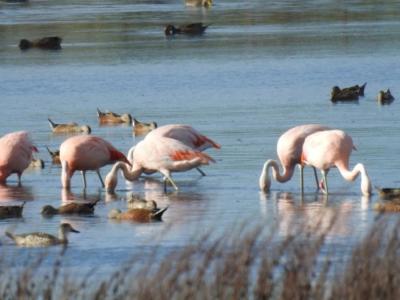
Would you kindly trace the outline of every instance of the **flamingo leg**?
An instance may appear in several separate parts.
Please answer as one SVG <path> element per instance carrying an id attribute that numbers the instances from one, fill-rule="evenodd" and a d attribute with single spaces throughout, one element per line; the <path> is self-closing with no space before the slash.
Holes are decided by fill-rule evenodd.
<path id="1" fill-rule="evenodd" d="M 319 181 L 316 168 L 314 167 L 313 167 L 315 179 L 316 181 L 317 191 L 319 188 Z"/>
<path id="2" fill-rule="evenodd" d="M 84 171 L 82 170 L 81 172 L 83 180 L 84 187 L 85 189 L 87 185 L 86 178 L 86 171 Z"/>
<path id="3" fill-rule="evenodd" d="M 100 173 L 99 169 L 97 169 L 96 172 L 99 178 L 103 188 L 105 187 L 105 185 Z"/>
<path id="4" fill-rule="evenodd" d="M 324 194 L 328 194 L 328 188 L 327 179 L 327 175 L 328 171 L 324 170 L 321 171 L 323 178 L 323 182 L 324 186 L 322 190 L 323 190 Z"/>
<path id="5" fill-rule="evenodd" d="M 206 174 L 204 173 L 205 172 L 200 169 L 200 168 L 196 168 L 196 169 L 202 176 L 206 176 Z"/>
<path id="6" fill-rule="evenodd" d="M 164 184 L 164 192 L 167 192 L 167 181 L 169 181 L 174 188 L 175 190 L 179 190 L 179 189 L 175 183 L 169 175 L 164 174 L 164 180 L 163 178 Z"/>
<path id="7" fill-rule="evenodd" d="M 299 165 L 300 175 L 300 180 L 301 192 L 303 195 L 304 191 L 304 166 L 300 164 Z"/>

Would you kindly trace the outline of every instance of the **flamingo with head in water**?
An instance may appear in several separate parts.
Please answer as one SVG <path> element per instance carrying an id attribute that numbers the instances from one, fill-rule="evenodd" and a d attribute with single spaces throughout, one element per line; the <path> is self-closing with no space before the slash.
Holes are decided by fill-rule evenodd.
<path id="1" fill-rule="evenodd" d="M 354 181 L 361 173 L 361 190 L 363 195 L 371 195 L 371 182 L 364 165 L 360 163 L 356 164 L 353 170 L 349 170 L 349 160 L 352 150 L 355 149 L 352 138 L 342 130 L 327 130 L 325 131 L 317 132 L 307 137 L 304 142 L 301 159 L 302 163 L 320 169 L 323 177 L 323 189 L 324 193 L 328 194 L 327 175 L 331 167 L 337 167 L 343 178 L 348 181 Z"/>
<path id="2" fill-rule="evenodd" d="M 181 125 L 177 124 L 159 127 L 148 134 L 145 139 L 129 150 L 128 158 L 132 164 L 132 169 L 130 169 L 123 163 L 116 163 L 107 176 L 105 181 L 106 189 L 112 193 L 117 185 L 117 171 L 121 169 L 125 178 L 130 181 L 136 180 L 142 173 L 149 174 L 153 173 L 157 171 L 164 175 L 164 184 L 167 180 L 173 185 L 175 189 L 179 189 L 171 177 L 171 172 L 181 172 L 196 168 L 202 175 L 206 175 L 198 167 L 208 164 L 215 161 L 211 157 L 201 151 L 211 147 L 220 149 L 220 145 L 200 133 L 188 125 Z"/>
<path id="3" fill-rule="evenodd" d="M 299 165 L 301 176 L 301 188 L 303 191 L 303 167 L 301 164 L 301 154 L 304 141 L 307 136 L 316 132 L 330 129 L 329 127 L 317 124 L 306 124 L 297 126 L 290 129 L 281 135 L 277 143 L 277 154 L 283 170 L 282 169 L 282 174 L 279 169 L 279 164 L 274 160 L 270 159 L 265 162 L 259 180 L 259 186 L 261 190 L 265 192 L 269 191 L 271 185 L 271 181 L 269 171 L 272 167 L 272 175 L 275 180 L 281 183 L 287 182 L 292 178 L 296 164 Z M 318 180 L 315 169 L 314 171 L 318 188 Z"/>
<path id="4" fill-rule="evenodd" d="M 105 165 L 120 161 L 129 165 L 131 165 L 124 154 L 119 151 L 107 141 L 97 136 L 83 135 L 78 136 L 75 136 L 68 139 L 63 142 L 60 147 L 60 159 L 62 167 L 61 181 L 64 188 L 70 188 L 70 181 L 75 171 L 80 170 L 82 173 L 84 185 L 86 189 L 86 178 L 85 173 L 89 170 L 94 170 L 98 175 L 102 185 L 104 188 L 104 184 L 99 169 Z"/>

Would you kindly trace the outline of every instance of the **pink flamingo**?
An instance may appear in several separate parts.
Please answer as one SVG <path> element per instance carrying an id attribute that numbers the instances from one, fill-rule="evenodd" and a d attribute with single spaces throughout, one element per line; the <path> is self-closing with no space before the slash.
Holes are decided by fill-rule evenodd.
<path id="1" fill-rule="evenodd" d="M 62 168 L 61 180 L 63 188 L 70 188 L 70 180 L 76 170 L 80 170 L 82 173 L 84 185 L 86 189 L 86 178 L 85 174 L 87 170 L 95 170 L 104 188 L 104 184 L 99 169 L 105 165 L 113 163 L 117 161 L 121 161 L 130 165 L 130 164 L 124 154 L 119 151 L 108 142 L 99 137 L 86 135 L 81 135 L 69 138 L 62 143 L 60 147 L 60 157 Z"/>
<path id="2" fill-rule="evenodd" d="M 210 162 L 215 162 L 209 155 L 200 152 L 210 147 L 220 148 L 220 145 L 216 143 L 207 137 L 199 133 L 194 129 L 187 125 L 167 125 L 158 128 L 150 132 L 143 140 L 129 150 L 128 157 L 132 163 L 132 168 L 130 171 L 124 163 L 116 163 L 107 176 L 105 181 L 107 191 L 113 192 L 117 184 L 117 171 L 121 169 L 125 178 L 130 181 L 136 180 L 142 173 L 151 174 L 157 171 L 164 175 L 164 189 L 166 189 L 166 181 L 168 180 L 177 191 L 179 189 L 171 177 L 171 172 L 177 172 L 186 171 L 195 168 L 203 175 L 206 175 L 198 168 L 202 165 L 206 165 Z"/>
<path id="3" fill-rule="evenodd" d="M 165 125 L 154 130 L 150 132 L 150 136 L 159 137 L 166 137 L 178 140 L 187 146 L 198 151 L 203 151 L 207 149 L 212 147 L 218 149 L 222 147 L 212 140 L 205 136 L 201 134 L 196 130 L 192 127 L 188 125 L 178 124 L 171 124 L 169 125 Z M 133 146 L 129 151 L 127 156 L 129 161 L 133 164 L 133 152 L 136 146 Z M 201 175 L 205 176 L 206 174 L 197 166 L 196 169 Z"/>
<path id="4" fill-rule="evenodd" d="M 348 181 L 354 181 L 361 173 L 361 190 L 364 195 L 371 195 L 371 182 L 364 165 L 360 163 L 356 164 L 352 171 L 349 170 L 349 158 L 353 149 L 355 148 L 351 137 L 341 130 L 328 130 L 326 131 L 316 132 L 305 139 L 303 146 L 302 157 L 301 159 L 303 164 L 306 164 L 314 167 L 320 169 L 323 177 L 323 190 L 326 195 L 328 192 L 327 175 L 331 167 L 337 167 L 343 178 Z"/>
<path id="5" fill-rule="evenodd" d="M 21 177 L 24 170 L 28 167 L 32 160 L 32 152 L 38 152 L 37 148 L 33 145 L 31 140 L 30 140 L 28 132 L 24 131 L 20 131 L 7 134 L 0 138 L 0 183 L 5 183 L 7 179 L 11 174 L 16 173 L 18 176 L 18 183 L 21 184 Z"/>
<path id="6" fill-rule="evenodd" d="M 305 138 L 309 135 L 319 131 L 330 129 L 330 128 L 322 125 L 314 124 L 309 124 L 305 125 L 300 125 L 290 129 L 281 135 L 277 143 L 277 154 L 283 169 L 283 173 L 279 173 L 279 164 L 274 160 L 270 159 L 264 163 L 261 175 L 259 179 L 259 185 L 261 190 L 265 192 L 269 191 L 271 185 L 271 181 L 269 175 L 269 169 L 272 168 L 273 172 L 273 176 L 275 180 L 281 183 L 289 181 L 293 175 L 295 166 L 299 165 L 301 177 L 301 189 L 303 192 L 303 167 L 301 164 L 301 157 L 302 149 Z M 314 173 L 318 188 L 318 180 L 315 168 L 314 169 Z"/>

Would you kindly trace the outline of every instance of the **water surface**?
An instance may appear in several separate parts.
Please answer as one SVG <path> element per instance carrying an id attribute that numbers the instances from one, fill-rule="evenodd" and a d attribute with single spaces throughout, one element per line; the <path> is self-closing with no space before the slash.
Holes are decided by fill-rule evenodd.
<path id="1" fill-rule="evenodd" d="M 206 232 L 221 233 L 244 221 L 262 222 L 267 227 L 280 218 L 279 233 L 283 238 L 290 233 L 291 222 L 310 220 L 339 211 L 338 223 L 331 232 L 329 241 L 341 256 L 366 232 L 376 214 L 372 208 L 379 196 L 361 197 L 359 179 L 354 183 L 346 183 L 335 169 L 329 175 L 331 195 L 327 198 L 315 192 L 312 171 L 306 170 L 305 196 L 299 194 L 299 178 L 297 170 L 292 180 L 284 184 L 273 183 L 271 193 L 266 195 L 258 191 L 258 179 L 264 160 L 276 157 L 276 141 L 284 131 L 298 124 L 320 123 L 345 130 L 352 136 L 358 150 L 351 156 L 351 166 L 358 162 L 365 163 L 374 186 L 397 186 L 400 163 L 397 159 L 399 123 L 397 101 L 389 106 L 379 106 L 375 99 L 379 90 L 389 88 L 395 97 L 399 94 L 400 2 L 387 0 L 384 4 L 373 1 L 219 1 L 210 9 L 185 8 L 182 1 L 32 1 L 25 4 L 0 3 L 0 67 L 1 89 L 0 134 L 21 130 L 29 130 L 47 166 L 42 170 L 29 170 L 23 174 L 23 187 L 17 187 L 16 177 L 11 177 L 7 187 L 0 188 L 0 198 L 3 204 L 26 201 L 23 219 L 0 219 L 0 236 L 7 228 L 20 232 L 39 230 L 55 233 L 60 222 L 69 222 L 82 232 L 71 236 L 65 260 L 69 267 L 89 268 L 95 265 L 111 268 L 128 259 L 135 253 L 149 253 L 156 247 L 166 252 L 173 251 Z M 71 194 L 63 192 L 60 183 L 60 167 L 52 165 L 45 146 L 56 150 L 67 136 L 53 136 L 47 123 L 48 116 L 58 123 L 73 121 L 90 125 L 94 134 L 105 138 L 125 153 L 139 140 L 128 126 L 100 127 L 97 122 L 96 108 L 131 114 L 139 120 L 156 122 L 160 125 L 174 123 L 190 124 L 222 145 L 222 149 L 206 151 L 218 162 L 203 169 L 208 175 L 202 178 L 196 171 L 173 175 L 181 191 L 164 193 L 159 175 L 126 185 L 120 177 L 118 194 L 111 196 L 102 191 L 96 174 L 88 174 L 88 189 L 84 192 L 79 174 L 74 175 Z M 156 200 L 160 207 L 169 206 L 162 223 L 138 224 L 112 222 L 105 217 L 112 208 L 126 209 L 126 198 L 131 193 Z M 40 209 L 47 204 L 57 206 L 68 200 L 92 201 L 101 198 L 92 217 L 65 217 L 41 218 Z M 347 86 L 367 82 L 366 96 L 356 103 L 333 105 L 329 100 L 332 85 Z M 166 23 L 180 24 L 200 21 L 210 25 L 204 36 L 164 38 L 163 28 Z M 62 51 L 19 50 L 17 44 L 21 38 L 33 38 L 57 34 L 63 38 Z M 16 249 L 4 236 L 2 246 L 6 252 L 24 256 L 44 250 Z M 108 165 L 101 170 L 103 177 L 110 170 Z M 51 248 L 50 253 L 59 253 L 59 248 Z"/>

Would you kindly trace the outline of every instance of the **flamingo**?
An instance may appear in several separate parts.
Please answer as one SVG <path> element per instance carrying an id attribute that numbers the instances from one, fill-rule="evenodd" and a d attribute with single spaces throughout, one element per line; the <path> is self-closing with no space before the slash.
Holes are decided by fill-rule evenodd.
<path id="1" fill-rule="evenodd" d="M 70 188 L 70 180 L 76 170 L 80 170 L 83 176 L 84 188 L 86 188 L 86 178 L 85 174 L 87 170 L 95 170 L 104 188 L 104 184 L 99 169 L 105 165 L 113 163 L 117 161 L 121 161 L 129 165 L 131 165 L 124 154 L 119 151 L 108 142 L 100 137 L 85 135 L 78 135 L 80 136 L 75 136 L 68 139 L 63 142 L 60 147 L 60 157 L 62 168 L 61 180 L 63 188 Z"/>
<path id="2" fill-rule="evenodd" d="M 7 134 L 0 138 L 0 183 L 5 183 L 7 179 L 11 174 L 16 173 L 18 176 L 18 183 L 21 184 L 21 177 L 24 170 L 28 167 L 32 160 L 32 152 L 38 152 L 37 148 L 33 144 L 29 136 L 28 132 L 24 131 L 20 131 Z"/>
<path id="3" fill-rule="evenodd" d="M 170 124 L 157 128 L 149 133 L 150 137 L 166 137 L 178 140 L 187 146 L 191 148 L 201 152 L 209 148 L 215 148 L 220 150 L 221 146 L 212 140 L 205 136 L 201 134 L 191 126 L 182 124 Z M 129 161 L 133 164 L 133 152 L 136 146 L 133 146 L 128 152 L 127 156 Z M 206 175 L 201 169 L 197 167 L 196 169 L 202 176 Z M 150 174 L 154 172 L 144 172 L 147 174 Z"/>
<path id="4" fill-rule="evenodd" d="M 140 142 L 129 150 L 128 154 L 128 158 L 132 164 L 131 170 L 123 163 L 116 163 L 106 177 L 106 190 L 113 192 L 117 184 L 117 171 L 121 169 L 125 178 L 130 181 L 136 180 L 142 173 L 149 174 L 159 172 L 164 175 L 164 188 L 166 191 L 166 181 L 168 180 L 177 191 L 179 189 L 171 177 L 171 172 L 177 172 L 186 171 L 195 168 L 203 175 L 206 175 L 198 168 L 211 162 L 215 162 L 211 157 L 201 152 L 210 147 L 220 148 L 220 145 L 198 132 L 189 125 L 167 125 L 158 128 L 152 131 Z"/>
<path id="5" fill-rule="evenodd" d="M 327 130 L 325 131 L 317 132 L 307 137 L 304 142 L 301 159 L 302 164 L 306 164 L 314 167 L 320 169 L 323 177 L 323 190 L 326 195 L 328 192 L 327 175 L 331 167 L 337 167 L 343 178 L 348 181 L 354 181 L 361 173 L 361 190 L 362 194 L 367 196 L 371 194 L 371 182 L 364 165 L 360 163 L 356 164 L 352 171 L 349 170 L 349 158 L 353 149 L 355 149 L 352 138 L 342 130 Z"/>
<path id="6" fill-rule="evenodd" d="M 279 137 L 277 144 L 277 154 L 284 172 L 280 174 L 278 163 L 274 160 L 270 159 L 265 162 L 259 180 L 259 186 L 262 191 L 267 192 L 270 190 L 271 182 L 269 175 L 269 169 L 272 168 L 273 172 L 273 176 L 275 180 L 281 183 L 289 181 L 293 175 L 295 166 L 298 164 L 300 169 L 301 179 L 301 189 L 303 192 L 303 167 L 301 164 L 301 154 L 304 141 L 307 136 L 316 132 L 329 129 L 329 127 L 317 124 L 308 124 L 304 125 L 299 125 L 288 130 Z M 318 180 L 315 168 L 314 169 L 314 173 L 318 188 Z"/>

